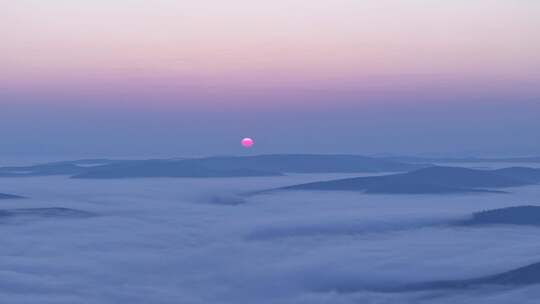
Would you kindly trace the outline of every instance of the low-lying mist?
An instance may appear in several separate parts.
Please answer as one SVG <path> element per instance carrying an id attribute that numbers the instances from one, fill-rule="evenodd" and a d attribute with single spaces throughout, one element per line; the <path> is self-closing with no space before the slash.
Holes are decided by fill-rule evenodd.
<path id="1" fill-rule="evenodd" d="M 241 193 L 306 182 L 352 176 L 341 174 L 327 175 L 295 175 L 280 177 L 207 179 L 173 179 L 77 180 L 60 177 L 5 178 L 0 180 L 0 191 L 24 196 L 28 199 L 0 201 L 1 209 L 60 208 L 88 213 L 93 216 L 70 216 L 70 211 L 59 216 L 21 216 L 16 213 L 0 218 L 0 303 L 317 303 L 533 303 L 540 295 L 540 287 L 505 288 L 489 287 L 470 290 L 432 290 L 413 292 L 380 292 L 386 287 L 437 280 L 466 279 L 497 273 L 540 261 L 540 228 L 510 225 L 467 227 L 452 224 L 471 217 L 472 212 L 515 205 L 539 205 L 540 186 L 512 188 L 509 194 L 428 195 L 370 195 L 348 192 L 285 192 L 248 196 Z"/>

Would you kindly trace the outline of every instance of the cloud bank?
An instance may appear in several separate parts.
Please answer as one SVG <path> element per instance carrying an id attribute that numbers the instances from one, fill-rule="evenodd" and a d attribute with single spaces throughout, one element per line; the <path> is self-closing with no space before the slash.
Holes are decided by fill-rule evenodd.
<path id="1" fill-rule="evenodd" d="M 383 303 L 532 303 L 540 294 L 540 287 L 506 288 L 481 288 L 473 290 L 396 293 L 374 292 L 378 288 L 431 281 L 472 278 L 502 272 L 538 261 L 538 228 L 521 226 L 459 227 L 446 224 L 469 217 L 473 211 L 533 203 L 540 193 L 537 186 L 520 188 L 510 195 L 392 196 L 351 193 L 299 192 L 259 195 L 240 199 L 235 193 L 335 177 L 331 176 L 295 175 L 284 177 L 213 179 L 154 179 L 101 181 L 75 180 L 58 177 L 2 179 L 2 188 L 31 197 L 25 200 L 4 200 L 1 209 L 40 208 L 68 208 L 90 213 L 90 217 L 43 217 L 0 222 L 0 301 L 7 303 L 271 303 Z"/>

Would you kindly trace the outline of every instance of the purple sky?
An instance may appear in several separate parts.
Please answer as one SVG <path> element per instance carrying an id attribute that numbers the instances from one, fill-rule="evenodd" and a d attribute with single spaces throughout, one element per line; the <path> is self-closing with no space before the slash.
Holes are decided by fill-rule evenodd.
<path id="1" fill-rule="evenodd" d="M 133 156 L 244 154 L 238 140 L 248 135 L 257 141 L 252 153 L 288 152 L 373 154 L 380 153 L 406 154 L 437 153 L 456 155 L 523 155 L 540 154 L 540 37 L 540 2 L 530 0 L 505 1 L 499 0 L 410 1 L 296 0 L 257 1 L 237 0 L 225 1 L 119 0 L 74 1 L 0 0 L 0 35 L 3 41 L 0 47 L 0 155 Z"/>

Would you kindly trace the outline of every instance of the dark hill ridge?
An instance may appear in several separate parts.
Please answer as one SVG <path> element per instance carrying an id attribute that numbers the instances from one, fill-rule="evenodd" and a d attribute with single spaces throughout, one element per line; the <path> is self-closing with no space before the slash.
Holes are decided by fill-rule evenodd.
<path id="1" fill-rule="evenodd" d="M 485 286 L 520 287 L 524 286 L 540 284 L 540 263 L 535 263 L 523 267 L 496 274 L 469 279 L 445 280 L 408 284 L 389 286 L 382 286 L 362 287 L 348 281 L 342 284 L 337 284 L 337 286 L 332 286 L 331 290 L 343 293 L 351 293 L 366 290 L 394 293 L 397 292 L 411 292 L 433 290 L 442 290 L 446 289 L 451 290 L 475 288 Z M 325 289 L 319 291 L 327 291 L 327 287 Z"/>
<path id="2" fill-rule="evenodd" d="M 3 199 L 19 199 L 23 198 L 23 197 L 15 195 L 0 193 L 0 200 Z"/>
<path id="3" fill-rule="evenodd" d="M 422 168 L 428 166 L 420 164 L 409 164 L 383 159 L 352 155 L 283 154 L 273 155 L 241 156 L 243 157 L 229 156 L 187 159 L 160 159 L 138 160 L 108 160 L 104 159 L 82 160 L 67 162 L 59 162 L 30 166 L 0 168 L 0 177 L 17 177 L 55 175 L 67 175 L 77 178 L 120 178 L 143 177 L 233 177 L 256 176 L 277 176 L 286 173 L 342 173 L 367 172 L 371 173 L 380 172 L 402 172 Z"/>
<path id="4" fill-rule="evenodd" d="M 540 169 L 535 168 L 519 167 L 510 167 L 501 169 L 493 170 L 493 173 L 523 181 L 525 182 L 540 183 Z"/>
<path id="5" fill-rule="evenodd" d="M 411 292 L 433 290 L 442 290 L 446 289 L 450 290 L 474 288 L 485 286 L 519 287 L 531 285 L 540 284 L 540 263 L 536 263 L 500 273 L 469 279 L 444 280 L 423 282 L 410 284 L 395 284 L 383 286 L 373 286 L 369 287 L 357 285 L 350 281 L 340 282 L 330 288 L 326 287 L 317 291 L 326 291 L 330 290 L 335 292 L 346 293 L 350 293 L 368 290 L 372 291 L 393 293 L 400 292 Z"/>
<path id="6" fill-rule="evenodd" d="M 385 159 L 409 163 L 540 163 L 540 157 L 518 157 L 496 158 L 469 157 L 425 157 L 403 156 L 384 156 L 381 158 Z"/>
<path id="7" fill-rule="evenodd" d="M 38 176 L 61 175 L 69 175 L 78 174 L 90 167 L 96 165 L 94 166 L 104 165 L 122 161 L 117 161 L 102 159 L 90 159 L 86 160 L 67 161 L 59 162 L 55 162 L 35 165 L 27 166 L 18 166 L 0 167 L 0 177 L 19 177 Z"/>
<path id="8" fill-rule="evenodd" d="M 0 210 L 0 219 L 11 218 L 17 218 L 22 217 L 26 218 L 30 217 L 35 218 L 82 218 L 91 217 L 95 214 L 85 211 L 60 207 L 51 207 L 49 208 L 30 208 L 10 209 Z"/>
<path id="9" fill-rule="evenodd" d="M 86 168 L 83 172 L 73 176 L 73 178 L 98 178 L 102 179 L 113 178 L 132 178 L 155 177 L 239 177 L 262 176 L 277 176 L 282 175 L 280 172 L 268 171 L 240 167 L 234 168 L 227 168 L 224 166 L 208 166 L 203 161 L 191 160 L 148 160 L 146 161 L 141 161 L 121 162 L 100 166 L 90 168 Z"/>
<path id="10" fill-rule="evenodd" d="M 264 155 L 240 157 L 213 157 L 196 160 L 212 168 L 249 168 L 261 170 L 277 171 L 287 173 L 345 173 L 368 172 L 387 172 L 408 171 L 424 167 L 427 165 L 410 164 L 370 157 L 354 155 L 328 155 L 306 154 L 274 154 L 272 155 Z"/>
<path id="11" fill-rule="evenodd" d="M 381 176 L 350 178 L 302 184 L 279 188 L 274 190 L 315 190 L 338 191 L 361 191 L 367 193 L 410 194 L 455 193 L 478 192 L 502 192 L 490 190 L 494 188 L 503 188 L 536 184 L 540 175 L 540 169 L 520 168 L 511 168 L 496 170 L 479 170 L 466 168 L 433 166 L 405 173 Z"/>
<path id="12" fill-rule="evenodd" d="M 479 212 L 474 213 L 472 219 L 463 222 L 464 225 L 481 225 L 500 224 L 523 225 L 529 225 L 540 226 L 540 206 L 517 206 L 498 209 Z"/>
<path id="13" fill-rule="evenodd" d="M 470 288 L 480 286 L 494 285 L 503 286 L 511 286 L 513 287 L 540 284 L 540 263 L 535 263 L 523 267 L 497 274 L 478 278 L 461 280 L 438 281 L 416 284 L 402 288 L 398 291 L 432 290 L 435 289 L 457 289 Z"/>

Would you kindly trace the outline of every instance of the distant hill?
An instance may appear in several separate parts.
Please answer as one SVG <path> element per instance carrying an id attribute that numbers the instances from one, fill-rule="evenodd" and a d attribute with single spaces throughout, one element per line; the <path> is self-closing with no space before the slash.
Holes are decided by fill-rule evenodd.
<path id="1" fill-rule="evenodd" d="M 273 190 L 316 190 L 339 191 L 361 191 L 367 193 L 410 194 L 458 193 L 475 192 L 502 192 L 491 189 L 530 185 L 538 183 L 536 174 L 540 174 L 540 169 L 518 168 L 511 168 L 499 170 L 478 170 L 465 168 L 433 166 L 405 173 L 381 176 L 350 178 L 327 181 L 315 182 L 279 188 Z"/>
<path id="2" fill-rule="evenodd" d="M 38 176 L 61 175 L 71 175 L 83 173 L 88 168 L 95 166 L 107 165 L 112 163 L 121 162 L 121 161 L 102 159 L 89 159 L 87 160 L 66 161 L 60 162 L 55 162 L 35 165 L 27 166 L 20 166 L 0 167 L 0 177 L 21 177 Z"/>
<path id="3" fill-rule="evenodd" d="M 517 287 L 540 284 L 540 263 L 534 263 L 529 265 L 515 269 L 491 275 L 483 276 L 475 278 L 450 280 L 431 281 L 418 283 L 398 285 L 390 286 L 392 285 L 366 287 L 354 284 L 347 280 L 344 284 L 339 284 L 336 286 L 332 286 L 331 290 L 346 293 L 358 292 L 365 290 L 394 293 L 434 290 L 440 290 L 471 289 L 486 286 L 496 286 Z"/>
<path id="4" fill-rule="evenodd" d="M 120 178 L 143 177 L 233 177 L 256 176 L 278 176 L 284 173 L 356 173 L 401 172 L 413 170 L 429 166 L 424 164 L 409 164 L 388 160 L 361 156 L 347 155 L 285 154 L 246 156 L 240 157 L 230 156 L 184 159 L 117 160 L 99 159 L 49 163 L 31 166 L 9 167 L 0 168 L 0 177 L 18 177 L 56 175 L 67 175 L 77 178 Z"/>
<path id="5" fill-rule="evenodd" d="M 540 263 L 536 263 L 498 274 L 473 279 L 455 280 L 428 282 L 405 287 L 402 289 L 410 291 L 417 290 L 444 289 L 454 289 L 469 288 L 486 285 L 513 286 L 523 286 L 536 284 L 540 284 Z"/>
<path id="6" fill-rule="evenodd" d="M 278 176 L 283 174 L 276 171 L 266 171 L 242 167 L 208 166 L 205 162 L 198 160 L 147 160 L 141 161 L 118 162 L 96 167 L 87 168 L 82 172 L 73 176 L 73 178 L 98 178 L 102 179 L 111 178 L 132 178 L 155 177 L 240 177 L 263 176 Z"/>
<path id="7" fill-rule="evenodd" d="M 382 158 L 384 159 L 401 162 L 412 163 L 540 163 L 540 157 L 517 157 L 495 158 L 468 157 L 425 157 L 403 156 L 387 156 Z"/>
<path id="8" fill-rule="evenodd" d="M 424 164 L 411 164 L 369 157 L 353 155 L 328 155 L 306 154 L 275 154 L 273 155 L 264 155 L 240 157 L 213 157 L 195 160 L 202 163 L 211 168 L 248 168 L 262 170 L 277 171 L 287 173 L 353 173 L 368 172 L 372 173 L 377 172 L 397 172 L 408 171 L 428 166 Z"/>
<path id="9" fill-rule="evenodd" d="M 540 183 L 540 169 L 535 168 L 519 167 L 512 167 L 506 168 L 494 170 L 493 169 L 493 173 L 504 176 L 524 181 L 525 182 Z"/>
<path id="10" fill-rule="evenodd" d="M 525 225 L 531 225 L 540 226 L 540 206 L 517 206 L 515 207 L 511 207 L 480 212 L 474 213 L 472 218 L 462 223 L 466 225 L 477 225 L 500 224 Z"/>
<path id="11" fill-rule="evenodd" d="M 15 195 L 0 193 L 0 199 L 19 199 L 23 198 L 23 197 Z"/>
<path id="12" fill-rule="evenodd" d="M 20 217 L 47 218 L 82 218 L 94 216 L 94 214 L 89 212 L 74 209 L 58 207 L 54 207 L 50 208 L 30 208 L 12 209 L 8 209 L 0 210 L 0 219 Z"/>

